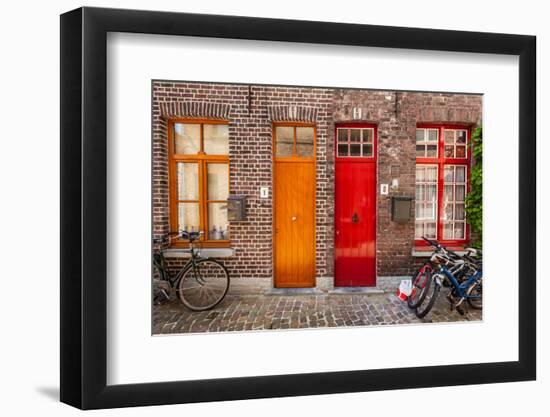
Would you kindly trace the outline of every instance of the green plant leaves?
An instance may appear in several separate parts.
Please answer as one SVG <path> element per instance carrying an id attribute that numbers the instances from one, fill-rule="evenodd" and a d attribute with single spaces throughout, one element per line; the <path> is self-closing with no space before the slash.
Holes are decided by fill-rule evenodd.
<path id="1" fill-rule="evenodd" d="M 482 197 L 482 181 L 483 177 L 482 168 L 482 156 L 483 152 L 482 139 L 482 127 L 478 127 L 473 130 L 471 137 L 472 147 L 472 164 L 470 174 L 470 190 L 466 198 L 466 207 L 467 221 L 476 233 L 479 241 L 475 243 L 481 245 L 482 241 L 483 204 Z"/>

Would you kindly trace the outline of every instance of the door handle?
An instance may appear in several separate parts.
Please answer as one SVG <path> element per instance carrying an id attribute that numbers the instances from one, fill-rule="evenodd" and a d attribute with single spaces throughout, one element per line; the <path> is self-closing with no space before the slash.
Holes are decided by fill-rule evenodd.
<path id="1" fill-rule="evenodd" d="M 293 222 L 297 220 L 297 216 L 292 216 L 291 219 Z"/>
<path id="2" fill-rule="evenodd" d="M 354 213 L 352 217 L 352 223 L 358 223 L 359 218 L 357 214 L 358 213 Z"/>

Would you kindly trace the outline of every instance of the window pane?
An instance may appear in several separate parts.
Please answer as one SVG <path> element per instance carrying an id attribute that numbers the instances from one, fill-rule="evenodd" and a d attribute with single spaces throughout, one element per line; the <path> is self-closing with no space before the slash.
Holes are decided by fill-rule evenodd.
<path id="1" fill-rule="evenodd" d="M 415 238 L 417 239 L 421 239 L 423 235 L 423 223 L 421 222 L 417 222 L 415 225 Z"/>
<path id="2" fill-rule="evenodd" d="M 178 203 L 178 226 L 179 230 L 190 232 L 196 231 L 200 231 L 199 208 L 199 203 Z"/>
<path id="3" fill-rule="evenodd" d="M 443 200 L 446 201 L 452 202 L 454 198 L 453 197 L 453 186 L 451 185 L 445 185 L 444 187 L 444 191 Z"/>
<path id="4" fill-rule="evenodd" d="M 350 147 L 350 156 L 360 156 L 361 149 L 361 145 L 359 144 L 351 144 Z"/>
<path id="5" fill-rule="evenodd" d="M 466 139 L 467 135 L 466 136 L 466 131 L 461 130 L 456 132 L 456 141 L 457 143 L 461 143 L 465 144 L 466 143 Z"/>
<path id="6" fill-rule="evenodd" d="M 437 186 L 435 185 L 427 185 L 426 188 L 426 200 L 435 202 L 436 198 L 436 194 Z"/>
<path id="7" fill-rule="evenodd" d="M 178 200 L 198 200 L 199 196 L 198 163 L 177 163 L 177 178 Z"/>
<path id="8" fill-rule="evenodd" d="M 348 140 L 348 129 L 338 129 L 338 141 L 341 142 L 347 142 Z"/>
<path id="9" fill-rule="evenodd" d="M 427 219 L 434 220 L 436 219 L 435 211 L 436 212 L 435 208 L 435 204 L 426 204 L 425 214 L 425 218 Z"/>
<path id="10" fill-rule="evenodd" d="M 297 127 L 296 132 L 296 151 L 298 156 L 307 157 L 312 157 L 314 152 L 314 127 Z"/>
<path id="11" fill-rule="evenodd" d="M 454 219 L 457 220 L 464 220 L 465 218 L 464 204 L 455 204 L 455 212 Z"/>
<path id="12" fill-rule="evenodd" d="M 200 150 L 200 124 L 194 124 L 174 123 L 174 150 L 176 154 L 197 154 Z"/>
<path id="13" fill-rule="evenodd" d="M 450 204 L 444 204 L 443 217 L 444 220 L 453 220 L 453 205 L 449 203 Z"/>
<path id="14" fill-rule="evenodd" d="M 210 240 L 220 240 L 229 238 L 228 234 L 227 203 L 208 203 L 208 209 L 209 231 L 208 236 Z"/>
<path id="15" fill-rule="evenodd" d="M 204 153 L 212 155 L 225 155 L 229 154 L 229 134 L 228 125 L 222 124 L 206 124 L 203 126 L 204 144 Z"/>
<path id="16" fill-rule="evenodd" d="M 416 156 L 419 157 L 425 157 L 425 145 L 416 145 Z"/>
<path id="17" fill-rule="evenodd" d="M 338 144 L 338 156 L 348 156 L 348 145 L 346 144 Z"/>
<path id="18" fill-rule="evenodd" d="M 417 129 L 416 132 L 416 141 L 419 142 L 424 142 L 424 135 L 425 130 L 423 129 Z"/>
<path id="19" fill-rule="evenodd" d="M 210 200 L 226 200 L 228 196 L 229 192 L 229 168 L 228 164 L 212 163 L 207 164 L 207 176 L 208 198 Z"/>
<path id="20" fill-rule="evenodd" d="M 362 145 L 363 149 L 363 156 L 366 157 L 371 157 L 373 154 L 373 145 L 371 144 L 364 144 Z"/>
<path id="21" fill-rule="evenodd" d="M 429 182 L 437 182 L 437 167 L 435 166 L 429 166 L 427 167 L 426 168 L 426 180 Z"/>
<path id="22" fill-rule="evenodd" d="M 456 222 L 454 225 L 454 238 L 457 239 L 464 239 L 465 228 L 465 224 L 462 222 Z"/>
<path id="23" fill-rule="evenodd" d="M 419 183 L 423 183 L 425 179 L 425 167 L 421 165 L 417 165 L 416 168 L 416 182 Z"/>
<path id="24" fill-rule="evenodd" d="M 456 149 L 456 157 L 459 158 L 465 158 L 466 156 L 466 147 L 464 146 L 458 146 L 457 144 Z"/>
<path id="25" fill-rule="evenodd" d="M 455 135 L 455 131 L 453 130 L 445 130 L 444 133 L 444 142 L 447 143 L 453 144 L 454 143 Z"/>
<path id="26" fill-rule="evenodd" d="M 465 182 L 465 177 L 466 167 L 464 166 L 455 166 L 456 177 L 455 180 L 457 182 Z"/>
<path id="27" fill-rule="evenodd" d="M 427 140 L 430 142 L 437 142 L 438 136 L 438 130 L 436 129 L 429 129 L 428 132 L 428 136 Z"/>
<path id="28" fill-rule="evenodd" d="M 425 190 L 423 185 L 416 185 L 416 189 L 415 198 L 417 201 L 423 201 L 424 199 L 424 190 Z"/>
<path id="29" fill-rule="evenodd" d="M 426 223 L 425 226 L 425 237 L 435 239 L 436 237 L 436 223 Z"/>
<path id="30" fill-rule="evenodd" d="M 443 239 L 453 239 L 453 224 L 451 223 L 444 223 L 443 228 Z"/>
<path id="31" fill-rule="evenodd" d="M 444 171 L 444 181 L 447 182 L 454 182 L 454 167 L 452 166 L 445 166 Z"/>
<path id="32" fill-rule="evenodd" d="M 294 127 L 282 126 L 276 126 L 276 156 L 293 156 L 294 134 Z"/>
<path id="33" fill-rule="evenodd" d="M 429 157 L 437 157 L 437 145 L 428 145 L 427 148 L 427 152 L 426 156 Z"/>
<path id="34" fill-rule="evenodd" d="M 419 220 L 423 218 L 423 203 L 416 203 L 415 208 L 415 217 L 418 221 Z"/>
<path id="35" fill-rule="evenodd" d="M 455 188 L 455 201 L 459 202 L 463 202 L 465 199 L 465 185 L 456 185 Z"/>
<path id="36" fill-rule="evenodd" d="M 428 208 L 427 208 L 425 203 L 421 203 L 423 204 L 420 204 L 419 216 L 418 217 L 419 219 L 424 220 L 427 218 L 428 218 Z"/>
<path id="37" fill-rule="evenodd" d="M 363 136 L 362 141 L 368 143 L 372 143 L 373 141 L 373 130 L 371 129 L 363 129 Z"/>
<path id="38" fill-rule="evenodd" d="M 452 146 L 445 146 L 445 157 L 454 157 L 454 147 Z"/>
<path id="39" fill-rule="evenodd" d="M 431 220 L 432 218 L 431 214 L 432 212 L 432 205 L 430 204 L 424 204 L 423 207 L 423 209 L 421 213 L 421 218 L 427 220 L 425 219 Z"/>
<path id="40" fill-rule="evenodd" d="M 350 141 L 353 142 L 360 142 L 361 138 L 361 130 L 359 129 L 350 129 Z"/>

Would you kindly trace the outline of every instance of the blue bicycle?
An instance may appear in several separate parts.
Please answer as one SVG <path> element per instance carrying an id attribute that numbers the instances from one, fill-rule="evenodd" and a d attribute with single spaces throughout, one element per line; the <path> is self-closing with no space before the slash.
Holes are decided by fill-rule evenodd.
<path id="1" fill-rule="evenodd" d="M 430 264 L 434 266 L 433 272 L 429 278 L 431 285 L 425 285 L 426 291 L 421 302 L 416 306 L 415 313 L 420 318 L 425 317 L 431 310 L 436 301 L 442 286 L 447 286 L 451 288 L 448 298 L 451 304 L 451 309 L 455 309 L 461 314 L 466 314 L 462 307 L 465 300 L 472 309 L 482 309 L 482 266 L 481 253 L 478 249 L 468 248 L 466 254 L 461 256 L 443 246 L 436 241 L 423 237 L 423 239 L 436 249 L 430 258 Z"/>

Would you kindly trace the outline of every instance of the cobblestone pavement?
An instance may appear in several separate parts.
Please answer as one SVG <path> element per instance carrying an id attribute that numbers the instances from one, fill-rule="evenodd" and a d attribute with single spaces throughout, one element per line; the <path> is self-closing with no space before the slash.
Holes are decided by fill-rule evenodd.
<path id="1" fill-rule="evenodd" d="M 336 294 L 270 295 L 229 295 L 214 309 L 203 312 L 191 312 L 177 300 L 173 300 L 163 305 L 153 307 L 153 334 L 214 332 L 231 331 L 265 330 L 351 326 L 384 325 L 439 322 L 472 321 L 481 321 L 481 311 L 471 309 L 463 316 L 455 311 L 451 311 L 443 290 L 432 310 L 424 319 L 418 319 L 412 310 L 392 293 L 374 294 Z"/>

